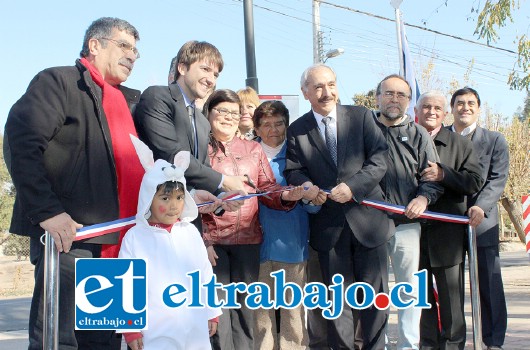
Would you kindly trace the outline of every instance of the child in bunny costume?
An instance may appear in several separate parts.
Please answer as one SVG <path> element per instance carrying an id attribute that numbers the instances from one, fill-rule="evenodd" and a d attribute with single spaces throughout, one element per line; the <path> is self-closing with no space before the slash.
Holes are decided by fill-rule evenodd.
<path id="1" fill-rule="evenodd" d="M 186 186 L 185 171 L 188 167 L 190 159 L 189 152 L 179 152 L 175 157 L 173 165 L 161 159 L 154 162 L 152 153 L 146 145 L 131 136 L 141 162 L 146 171 L 141 184 L 135 225 L 125 234 L 119 254 L 119 258 L 142 258 L 147 261 L 148 273 L 148 329 L 138 333 L 124 333 L 126 341 L 133 350 L 146 349 L 210 349 L 209 336 L 213 335 L 217 328 L 216 317 L 221 314 L 221 309 L 203 308 L 190 308 L 185 305 L 173 308 L 166 305 L 163 300 L 163 291 L 172 284 L 180 284 L 186 288 L 187 292 L 178 294 L 176 302 L 186 299 L 188 304 L 191 299 L 191 281 L 187 274 L 199 270 L 202 284 L 209 282 L 213 275 L 212 268 L 207 256 L 207 252 L 199 232 L 191 222 L 198 216 L 198 209 Z M 206 290 L 201 290 L 202 304 L 206 305 Z"/>

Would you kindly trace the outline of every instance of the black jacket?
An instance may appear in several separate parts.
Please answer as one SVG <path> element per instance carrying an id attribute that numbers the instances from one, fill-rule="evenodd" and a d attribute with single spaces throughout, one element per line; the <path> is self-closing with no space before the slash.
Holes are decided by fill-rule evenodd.
<path id="1" fill-rule="evenodd" d="M 439 164 L 444 173 L 444 179 L 440 182 L 444 187 L 445 191 L 441 198 L 434 204 L 428 207 L 430 211 L 459 215 L 465 215 L 467 210 L 466 196 L 478 192 L 482 185 L 483 181 L 477 155 L 471 142 L 465 138 L 442 127 L 434 139 L 436 149 L 440 158 Z M 466 233 L 467 225 L 435 221 L 430 221 L 422 227 L 422 242 L 426 247 L 430 261 L 430 266 L 435 267 L 452 266 L 463 262 L 467 242 Z"/>
<path id="2" fill-rule="evenodd" d="M 420 180 L 420 174 L 428 165 L 428 161 L 435 162 L 439 160 L 431 137 L 425 129 L 408 117 L 400 124 L 388 127 L 381 123 L 377 118 L 380 114 L 374 114 L 375 121 L 381 130 L 388 144 L 389 150 L 387 161 L 387 171 L 381 182 L 381 187 L 384 193 L 386 201 L 393 204 L 407 206 L 410 201 L 420 195 L 426 197 L 429 204 L 436 202 L 443 192 L 443 187 L 435 182 L 424 182 Z M 416 220 L 411 220 L 400 214 L 390 214 L 396 224 L 409 223 Z"/>
<path id="3" fill-rule="evenodd" d="M 68 213 L 76 222 L 87 225 L 118 219 L 119 212 L 116 171 L 110 133 L 102 106 L 101 89 L 93 82 L 87 69 L 78 60 L 75 66 L 49 68 L 41 72 L 31 81 L 26 92 L 14 105 L 9 113 L 5 128 L 4 152 L 9 162 L 8 167 L 16 189 L 16 197 L 10 231 L 17 234 L 32 236 L 39 236 L 44 232 L 38 223 L 64 212 Z M 139 91 L 119 86 L 131 109 L 139 98 Z M 91 243 L 117 243 L 117 233 L 87 240 Z"/>
<path id="4" fill-rule="evenodd" d="M 355 201 L 342 204 L 328 199 L 317 214 L 310 216 L 310 245 L 319 252 L 327 252 L 336 245 L 345 226 L 348 225 L 359 242 L 366 247 L 372 248 L 385 244 L 394 233 L 394 228 L 386 213 L 360 204 L 364 199 L 383 200 L 382 192 L 378 184 L 385 173 L 388 147 L 369 110 L 363 107 L 337 105 L 337 166 L 333 161 L 312 111 L 305 114 L 290 125 L 287 131 L 287 159 L 284 174 L 289 184 L 300 185 L 308 180 L 322 189 L 330 190 L 338 184 L 345 183 L 352 191 Z"/>

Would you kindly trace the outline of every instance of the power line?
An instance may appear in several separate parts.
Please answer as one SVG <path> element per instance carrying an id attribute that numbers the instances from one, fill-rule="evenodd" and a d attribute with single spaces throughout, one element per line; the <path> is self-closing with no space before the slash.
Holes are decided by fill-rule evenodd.
<path id="1" fill-rule="evenodd" d="M 518 54 L 515 51 L 494 46 L 467 39 L 457 36 L 449 34 L 419 26 L 403 22 L 404 25 L 414 28 L 444 36 L 463 41 L 477 45 L 494 49 L 514 54 Z M 330 5 L 330 6 L 347 10 L 353 12 L 365 15 L 387 21 L 394 22 L 396 21 L 393 19 L 359 10 L 354 9 L 346 6 L 340 5 L 335 4 L 324 1 L 318 1 L 322 4 Z"/>

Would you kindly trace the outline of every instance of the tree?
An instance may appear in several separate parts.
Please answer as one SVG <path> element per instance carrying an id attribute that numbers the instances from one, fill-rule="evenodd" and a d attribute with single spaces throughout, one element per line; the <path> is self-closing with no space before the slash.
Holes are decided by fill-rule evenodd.
<path id="1" fill-rule="evenodd" d="M 374 88 L 366 93 L 359 93 L 354 95 L 352 99 L 355 105 L 360 105 L 372 110 L 376 110 L 377 109 L 376 92 Z"/>
<path id="2" fill-rule="evenodd" d="M 525 123 L 525 122 L 530 124 L 530 91 L 528 91 L 525 100 L 523 107 L 518 107 L 514 115 L 514 117 L 518 119 L 522 122 Z"/>
<path id="3" fill-rule="evenodd" d="M 10 223 L 15 194 L 15 190 L 8 172 L 5 163 L 3 156 L 3 152 L 0 152 L 0 233 L 8 232 L 9 225 Z M 3 146 L 3 138 L 4 137 L 0 136 L 0 148 L 4 147 Z"/>
<path id="4" fill-rule="evenodd" d="M 525 243 L 525 236 L 522 209 L 521 196 L 530 192 L 530 123 L 521 122 L 518 118 L 513 118 L 511 123 L 507 127 L 503 128 L 502 132 L 505 136 L 509 147 L 510 157 L 509 177 L 501 200 L 501 203 L 507 212 L 521 241 Z"/>
<path id="5" fill-rule="evenodd" d="M 496 30 L 507 25 L 507 22 L 513 22 L 512 11 L 519 9 L 519 0 L 487 0 L 479 14 L 475 33 L 481 39 L 485 38 L 488 44 L 495 42 L 499 39 L 499 35 Z M 518 44 L 518 58 L 509 76 L 508 83 L 512 89 L 523 90 L 523 89 L 530 90 L 530 40 L 526 34 L 515 37 Z M 521 75 L 516 68 L 523 71 Z"/>

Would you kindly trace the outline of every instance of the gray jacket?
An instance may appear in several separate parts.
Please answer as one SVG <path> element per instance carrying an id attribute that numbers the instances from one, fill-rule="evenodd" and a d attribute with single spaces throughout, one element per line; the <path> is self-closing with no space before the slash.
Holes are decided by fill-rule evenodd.
<path id="1" fill-rule="evenodd" d="M 443 193 L 443 187 L 435 182 L 424 182 L 420 180 L 420 174 L 428 165 L 428 161 L 439 162 L 439 158 L 437 154 L 431 137 L 425 129 L 408 116 L 402 123 L 389 127 L 379 122 L 378 118 L 381 113 L 377 112 L 374 117 L 386 140 L 389 148 L 387 163 L 387 171 L 380 183 L 387 202 L 398 205 L 407 206 L 410 201 L 420 195 L 428 199 L 429 204 L 433 204 Z M 413 222 L 411 220 L 400 214 L 390 214 L 396 225 Z"/>

